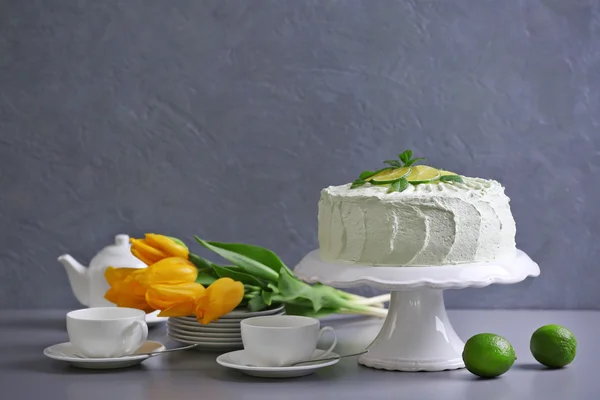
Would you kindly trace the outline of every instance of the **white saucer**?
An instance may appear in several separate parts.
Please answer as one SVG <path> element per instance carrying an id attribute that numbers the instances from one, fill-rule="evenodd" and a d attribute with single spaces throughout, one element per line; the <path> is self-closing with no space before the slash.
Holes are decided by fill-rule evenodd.
<path id="1" fill-rule="evenodd" d="M 242 321 L 248 318 L 250 318 L 253 316 L 249 316 L 245 317 L 232 318 L 234 317 L 226 318 L 221 318 L 218 320 L 205 325 L 206 326 L 232 325 L 238 324 Z M 194 324 L 200 325 L 195 318 L 189 317 L 174 317 L 179 321 Z M 270 316 L 285 315 L 285 311 L 283 311 L 272 314 L 264 315 L 261 316 Z M 170 318 L 173 319 L 175 318 Z"/>
<path id="2" fill-rule="evenodd" d="M 250 358 L 245 350 L 239 350 L 220 355 L 216 360 L 217 363 L 225 367 L 238 370 L 247 375 L 266 378 L 290 378 L 306 376 L 313 373 L 318 369 L 334 365 L 339 362 L 339 358 L 333 360 L 323 361 L 316 360 L 312 363 L 288 367 L 263 367 L 251 366 L 252 362 Z M 322 350 L 316 350 L 311 357 L 315 359 L 325 352 Z M 337 353 L 332 353 L 326 357 L 339 357 Z"/>
<path id="3" fill-rule="evenodd" d="M 282 305 L 275 308 L 268 309 L 260 311 L 252 312 L 244 310 L 235 310 L 220 317 L 221 320 L 234 319 L 243 319 L 252 317 L 272 315 L 278 314 L 284 312 L 284 306 Z"/>
<path id="4" fill-rule="evenodd" d="M 241 329 L 239 323 L 237 327 L 218 327 L 205 325 L 195 324 L 191 324 L 175 321 L 171 317 L 168 322 L 168 327 L 175 327 L 193 331 L 196 332 L 204 332 L 208 334 L 215 333 L 240 333 Z"/>
<path id="5" fill-rule="evenodd" d="M 284 315 L 285 313 L 282 307 L 276 309 L 270 310 L 269 313 L 264 312 L 248 313 L 237 313 L 237 314 L 233 312 L 221 317 L 216 321 L 212 322 L 208 325 L 235 324 L 240 322 L 245 319 L 258 316 Z M 191 323 L 199 324 L 194 316 L 187 316 L 183 317 L 175 317 L 171 318 L 181 321 L 185 321 Z"/>
<path id="6" fill-rule="evenodd" d="M 184 317 L 179 317 L 173 318 L 173 317 L 169 320 L 174 320 L 183 324 L 195 326 L 201 326 L 221 328 L 234 328 L 240 326 L 240 320 L 236 321 L 228 320 L 227 322 L 223 322 L 220 320 L 209 324 L 203 325 L 199 323 L 194 319 L 184 319 Z"/>
<path id="7" fill-rule="evenodd" d="M 229 337 L 214 336 L 212 337 L 188 335 L 172 331 L 173 330 L 168 330 L 167 333 L 170 337 L 176 339 L 180 339 L 192 341 L 196 341 L 200 343 L 214 343 L 212 342 L 221 343 L 228 343 L 241 344 L 242 342 L 241 336 Z"/>
<path id="8" fill-rule="evenodd" d="M 191 331 L 183 329 L 170 325 L 169 324 L 167 330 L 171 333 L 176 335 L 187 336 L 191 336 L 197 338 L 225 338 L 229 339 L 236 338 L 241 340 L 241 333 L 240 331 L 232 333 L 219 333 L 199 332 Z"/>
<path id="9" fill-rule="evenodd" d="M 239 324 L 243 320 L 248 318 L 232 318 L 224 319 L 222 318 L 218 320 L 205 325 L 206 326 L 232 325 Z M 201 325 L 195 318 L 183 317 L 176 317 L 175 320 L 183 321 L 189 323 Z M 285 313 L 281 312 L 280 313 L 272 314 L 270 315 L 282 315 Z"/>
<path id="10" fill-rule="evenodd" d="M 200 339 L 189 340 L 185 339 L 169 334 L 168 337 L 174 341 L 188 345 L 193 344 L 198 345 L 193 349 L 198 350 L 213 350 L 228 351 L 235 350 L 243 348 L 242 342 L 205 342 Z"/>
<path id="11" fill-rule="evenodd" d="M 67 362 L 76 367 L 90 369 L 113 369 L 129 367 L 140 363 L 151 356 L 136 353 L 144 353 L 162 351 L 166 348 L 160 343 L 153 341 L 146 341 L 135 353 L 129 356 L 114 358 L 81 358 L 74 355 L 76 351 L 70 342 L 61 343 L 46 348 L 43 353 L 48 357 L 55 360 Z"/>

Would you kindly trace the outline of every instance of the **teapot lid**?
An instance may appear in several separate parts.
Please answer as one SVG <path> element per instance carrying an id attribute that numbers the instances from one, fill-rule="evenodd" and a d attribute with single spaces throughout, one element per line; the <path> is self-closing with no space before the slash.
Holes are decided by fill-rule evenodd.
<path id="1" fill-rule="evenodd" d="M 90 263 L 90 267 L 94 266 L 96 263 L 103 264 L 109 261 L 112 263 L 123 264 L 118 266 L 124 266 L 139 267 L 146 266 L 142 262 L 131 254 L 129 240 L 129 236 L 125 234 L 119 234 L 115 236 L 115 243 L 104 248 L 94 257 Z"/>
<path id="2" fill-rule="evenodd" d="M 130 254 L 129 236 L 125 234 L 119 234 L 115 236 L 115 244 L 107 246 L 100 253 L 105 253 L 113 255 Z"/>
<path id="3" fill-rule="evenodd" d="M 115 244 L 116 246 L 120 246 L 129 245 L 129 242 L 130 238 L 128 235 L 124 234 L 119 234 L 115 236 Z"/>

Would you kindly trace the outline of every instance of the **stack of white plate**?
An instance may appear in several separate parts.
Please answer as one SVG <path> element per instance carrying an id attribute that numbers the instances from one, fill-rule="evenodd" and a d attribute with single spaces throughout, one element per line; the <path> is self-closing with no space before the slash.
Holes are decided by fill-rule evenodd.
<path id="1" fill-rule="evenodd" d="M 281 315 L 285 313 L 283 305 L 272 309 L 256 312 L 252 312 L 241 310 L 237 310 L 223 316 L 218 321 L 205 325 L 200 324 L 194 316 L 169 318 L 167 324 L 167 333 L 170 338 L 181 343 L 188 344 L 197 344 L 197 348 L 201 349 L 224 350 L 233 350 L 243 348 L 240 327 L 240 322 L 244 319 L 252 317 L 260 316 Z"/>

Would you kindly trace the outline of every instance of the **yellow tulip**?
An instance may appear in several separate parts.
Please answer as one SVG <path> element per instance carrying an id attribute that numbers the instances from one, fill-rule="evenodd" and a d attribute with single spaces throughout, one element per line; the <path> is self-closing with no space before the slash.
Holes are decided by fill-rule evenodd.
<path id="1" fill-rule="evenodd" d="M 146 293 L 146 302 L 154 309 L 162 311 L 158 316 L 171 317 L 187 316 L 195 313 L 195 300 L 204 293 L 205 289 L 203 286 L 197 283 L 182 283 L 180 284 L 156 284 L 151 286 Z"/>
<path id="2" fill-rule="evenodd" d="M 134 274 L 134 278 L 143 286 L 147 288 L 155 284 L 173 284 L 194 282 L 196 280 L 198 272 L 194 264 L 186 259 L 178 257 L 168 257 L 170 258 L 165 258 L 141 270 L 145 273 L 137 275 Z"/>
<path id="3" fill-rule="evenodd" d="M 222 316 L 234 310 L 242 300 L 244 295 L 244 287 L 242 283 L 228 278 L 221 278 L 211 284 L 204 292 L 201 296 L 197 298 L 195 303 L 196 307 L 195 314 L 199 323 L 206 324 L 217 320 Z"/>
<path id="4" fill-rule="evenodd" d="M 128 307 L 140 309 L 149 312 L 155 310 L 147 303 L 146 295 L 149 288 L 157 284 L 181 284 L 194 282 L 197 276 L 197 270 L 191 262 L 185 259 L 177 257 L 170 257 L 162 260 L 145 268 L 140 269 L 128 268 L 117 268 L 109 267 L 105 272 L 105 276 L 107 281 L 111 287 L 105 294 L 105 298 L 120 307 Z"/>
<path id="5" fill-rule="evenodd" d="M 135 274 L 139 275 L 145 269 L 123 268 L 117 268 L 109 267 L 105 272 L 105 276 L 111 288 L 105 294 L 104 298 L 120 307 L 125 307 L 134 308 L 150 312 L 154 310 L 147 303 L 145 297 L 146 289 L 142 287 L 134 278 Z"/>
<path id="6" fill-rule="evenodd" d="M 134 272 L 139 270 L 135 268 L 120 268 L 108 267 L 105 273 L 105 277 L 109 285 L 113 286 L 122 282 Z"/>
<path id="7" fill-rule="evenodd" d="M 169 237 L 162 235 L 148 233 L 145 235 L 145 239 L 139 239 L 131 238 L 131 251 L 133 255 L 148 265 L 151 265 L 165 258 L 174 257 L 188 258 L 189 252 L 188 248 L 180 242 L 176 241 Z"/>

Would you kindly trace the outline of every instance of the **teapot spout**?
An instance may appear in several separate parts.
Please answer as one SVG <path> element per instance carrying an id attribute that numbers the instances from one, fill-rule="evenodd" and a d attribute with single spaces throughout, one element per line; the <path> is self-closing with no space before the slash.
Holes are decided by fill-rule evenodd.
<path id="1" fill-rule="evenodd" d="M 73 257 L 68 254 L 59 256 L 58 261 L 64 266 L 68 276 L 71 287 L 77 300 L 85 306 L 90 306 L 90 281 L 88 275 L 88 269 L 75 260 Z"/>

